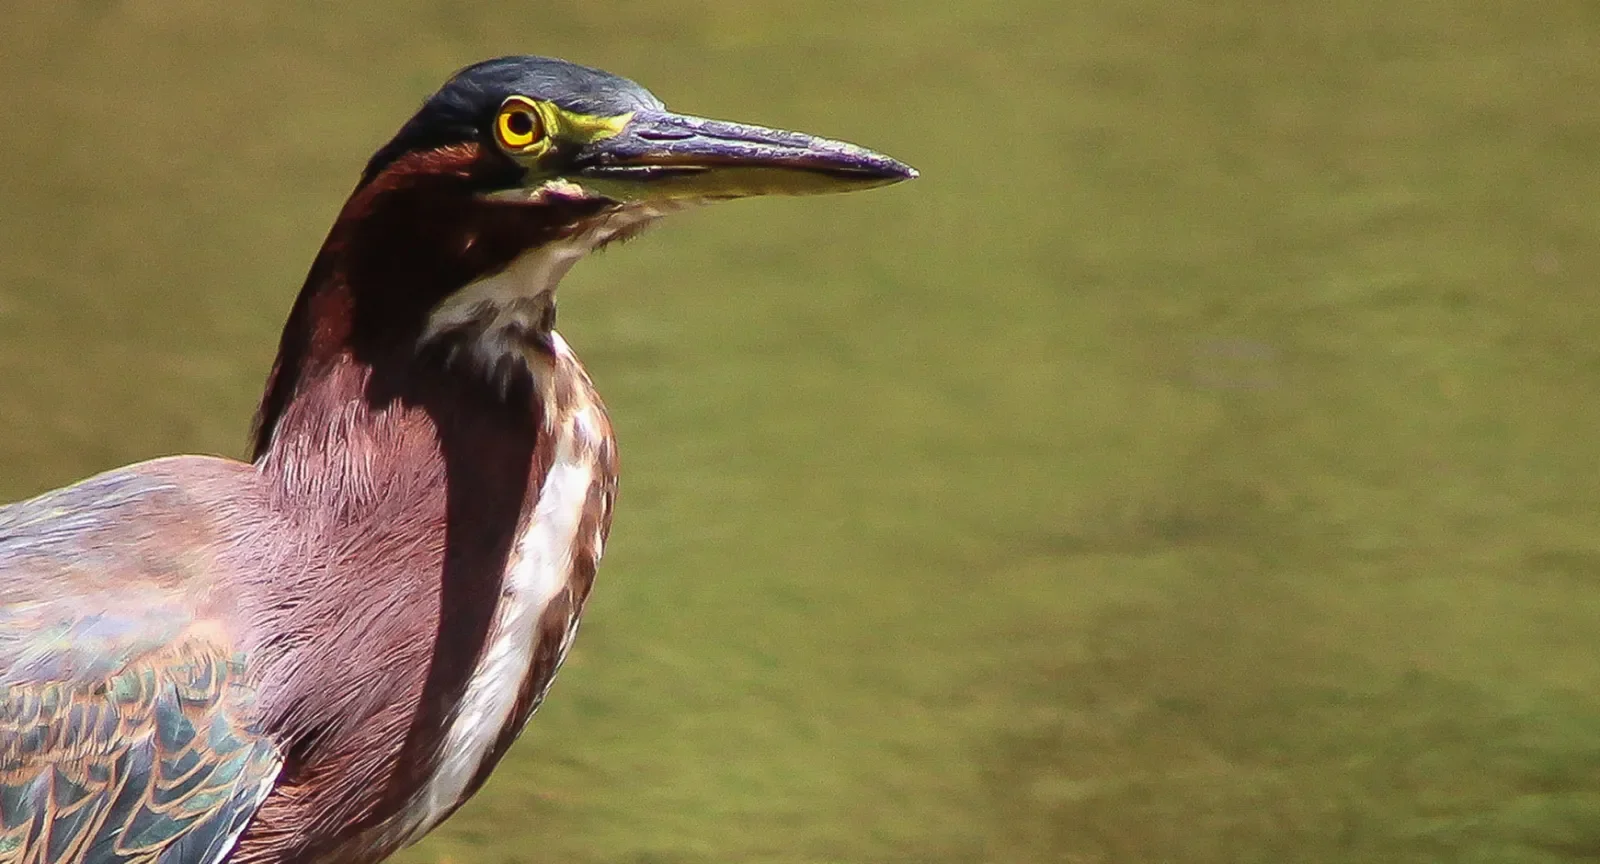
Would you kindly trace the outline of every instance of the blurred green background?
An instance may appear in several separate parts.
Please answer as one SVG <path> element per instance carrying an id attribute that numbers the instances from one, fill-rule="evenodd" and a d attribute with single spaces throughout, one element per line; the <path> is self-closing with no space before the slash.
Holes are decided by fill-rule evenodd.
<path id="1" fill-rule="evenodd" d="M 581 265 L 565 284 L 561 326 L 609 400 L 625 454 L 623 495 L 602 578 L 574 654 L 549 702 L 485 790 L 403 862 L 1525 862 L 1600 860 L 1600 207 L 1600 6 L 1581 0 L 1538 3 L 1336 0 L 1324 4 L 861 0 L 227 3 L 192 0 L 15 0 L 0 12 L 0 489 L 18 497 L 123 463 L 174 452 L 239 454 L 284 313 L 362 161 L 452 69 L 496 53 L 549 53 L 635 77 L 678 109 L 850 138 L 922 169 L 917 183 L 840 198 L 740 202 L 672 219 L 644 239 Z"/>

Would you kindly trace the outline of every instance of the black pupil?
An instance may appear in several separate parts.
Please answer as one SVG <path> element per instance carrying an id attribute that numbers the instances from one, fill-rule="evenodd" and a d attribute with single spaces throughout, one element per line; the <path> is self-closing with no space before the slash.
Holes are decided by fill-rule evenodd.
<path id="1" fill-rule="evenodd" d="M 519 137 L 530 136 L 534 130 L 534 120 L 529 113 L 522 111 L 511 112 L 507 119 L 507 128 L 514 135 Z"/>

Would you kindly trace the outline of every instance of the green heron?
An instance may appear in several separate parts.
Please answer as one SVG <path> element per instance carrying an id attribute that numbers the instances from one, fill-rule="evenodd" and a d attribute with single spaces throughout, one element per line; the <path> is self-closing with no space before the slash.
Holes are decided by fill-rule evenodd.
<path id="1" fill-rule="evenodd" d="M 638 232 L 662 215 L 710 200 L 868 188 L 915 177 L 909 166 L 846 142 L 677 114 L 632 80 L 557 60 L 522 55 L 481 62 L 454 75 L 371 159 L 327 237 L 291 310 L 256 418 L 251 463 L 186 455 L 138 463 L 0 509 L 0 862 L 186 864 L 223 862 L 374 862 L 424 835 L 473 795 L 543 699 L 573 639 L 610 528 L 617 478 L 616 447 L 607 414 L 581 365 L 554 327 L 556 283 L 583 253 Z"/>

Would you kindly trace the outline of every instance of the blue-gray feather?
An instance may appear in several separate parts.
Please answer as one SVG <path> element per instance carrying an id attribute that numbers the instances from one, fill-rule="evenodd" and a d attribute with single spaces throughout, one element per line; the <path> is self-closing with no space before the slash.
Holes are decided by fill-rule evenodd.
<path id="1" fill-rule="evenodd" d="M 365 170 L 362 183 L 369 181 L 402 154 L 480 139 L 491 118 L 508 96 L 519 95 L 551 102 L 576 113 L 601 116 L 616 116 L 635 111 L 664 109 L 663 102 L 635 81 L 597 69 L 552 58 L 529 55 L 518 55 L 485 60 L 462 69 L 430 97 L 389 143 L 375 153 Z"/>

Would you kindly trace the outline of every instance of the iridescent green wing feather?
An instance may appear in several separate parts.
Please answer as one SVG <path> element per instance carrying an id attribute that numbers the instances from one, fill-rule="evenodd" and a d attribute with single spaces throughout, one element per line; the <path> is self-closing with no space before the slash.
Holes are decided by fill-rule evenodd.
<path id="1" fill-rule="evenodd" d="M 197 620 L 190 601 L 204 576 L 151 570 L 181 569 L 183 556 L 151 552 L 151 530 L 160 544 L 162 518 L 147 526 L 152 510 L 166 516 L 185 501 L 171 490 L 131 471 L 99 477 L 44 498 L 0 508 L 0 864 L 213 864 L 224 859 L 277 777 L 281 756 L 255 725 L 256 712 L 246 663 L 219 622 Z M 107 527 L 136 532 L 143 545 L 119 550 Z"/>

